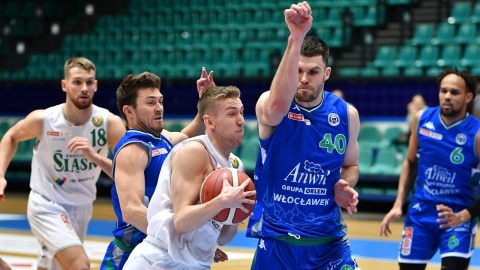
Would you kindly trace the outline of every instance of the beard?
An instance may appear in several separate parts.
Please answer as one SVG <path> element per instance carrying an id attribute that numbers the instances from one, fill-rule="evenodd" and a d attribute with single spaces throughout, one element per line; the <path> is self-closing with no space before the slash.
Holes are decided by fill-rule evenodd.
<path id="1" fill-rule="evenodd" d="M 84 109 L 88 109 L 92 104 L 92 99 L 90 98 L 89 100 L 85 102 L 81 101 L 80 101 L 77 99 L 72 99 L 72 101 L 76 108 L 82 110 Z"/>
<path id="2" fill-rule="evenodd" d="M 453 108 L 449 110 L 444 110 L 446 109 L 441 108 L 440 112 L 442 116 L 449 117 L 454 117 L 458 116 L 461 112 L 458 110 L 453 109 Z"/>
<path id="3" fill-rule="evenodd" d="M 317 87 L 315 90 L 314 88 L 312 93 L 306 93 L 302 91 L 302 92 L 297 91 L 295 95 L 296 100 L 300 102 L 306 102 L 306 103 L 314 101 L 318 96 L 319 96 L 320 92 Z"/>

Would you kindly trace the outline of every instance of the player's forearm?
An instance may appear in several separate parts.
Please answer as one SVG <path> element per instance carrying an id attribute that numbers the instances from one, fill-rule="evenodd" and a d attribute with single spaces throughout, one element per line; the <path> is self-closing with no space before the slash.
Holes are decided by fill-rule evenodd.
<path id="1" fill-rule="evenodd" d="M 478 199 L 474 204 L 466 209 L 466 210 L 470 216 L 468 220 L 473 217 L 477 217 L 480 216 L 480 199 Z"/>
<path id="2" fill-rule="evenodd" d="M 218 239 L 218 244 L 221 246 L 223 246 L 229 243 L 233 239 L 237 232 L 239 224 L 234 224 L 236 225 L 224 225 L 220 233 L 220 235 Z"/>
<path id="3" fill-rule="evenodd" d="M 0 143 L 0 177 L 5 177 L 5 174 L 8 167 L 11 161 L 12 160 L 18 146 L 18 142 L 15 142 L 11 137 L 6 134 L 5 134 Z"/>
<path id="4" fill-rule="evenodd" d="M 405 202 L 408 195 L 413 189 L 413 187 L 417 173 L 416 163 L 409 161 L 407 158 L 402 165 L 402 170 L 399 179 L 399 183 L 398 187 L 396 200 L 394 205 L 398 207 L 402 207 Z"/>
<path id="5" fill-rule="evenodd" d="M 197 113 L 195 117 L 181 132 L 189 137 L 191 137 L 204 134 L 205 132 L 205 126 L 202 119 L 201 118 L 198 113 Z"/>
<path id="6" fill-rule="evenodd" d="M 353 165 L 355 166 L 342 167 L 341 174 L 341 179 L 343 179 L 348 182 L 349 186 L 353 189 L 358 181 L 359 175 L 359 169 L 358 165 Z"/>
<path id="7" fill-rule="evenodd" d="M 103 172 L 109 176 L 109 178 L 112 178 L 112 174 L 111 176 L 112 170 L 112 160 L 107 157 L 101 155 L 97 153 L 93 158 L 94 159 L 89 161 L 93 162 L 102 169 Z"/>
<path id="8" fill-rule="evenodd" d="M 147 232 L 148 223 L 147 218 L 147 207 L 140 203 L 136 203 L 138 204 L 129 204 L 124 208 L 122 208 L 122 214 L 123 218 L 126 223 L 130 224 L 142 232 L 146 234 Z"/>
<path id="9" fill-rule="evenodd" d="M 273 79 L 270 90 L 270 98 L 273 104 L 277 104 L 277 100 L 283 101 L 288 108 L 292 100 L 297 89 L 298 79 L 298 65 L 300 57 L 300 49 L 303 41 L 303 37 L 299 38 L 289 37 L 287 46 L 285 52 L 277 69 L 277 71 Z"/>
<path id="10" fill-rule="evenodd" d="M 206 203 L 186 206 L 180 211 L 174 211 L 174 226 L 178 234 L 182 234 L 190 232 L 197 229 L 214 217 L 218 213 L 225 208 L 220 202 L 217 198 L 216 198 Z"/>

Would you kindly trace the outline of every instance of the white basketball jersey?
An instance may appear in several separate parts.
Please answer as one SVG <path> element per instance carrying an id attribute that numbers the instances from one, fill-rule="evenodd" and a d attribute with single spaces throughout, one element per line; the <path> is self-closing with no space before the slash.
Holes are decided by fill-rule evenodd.
<path id="1" fill-rule="evenodd" d="M 172 150 L 162 166 L 157 186 L 148 207 L 148 225 L 147 234 L 160 240 L 165 244 L 169 254 L 173 260 L 192 266 L 210 266 L 213 261 L 214 252 L 217 248 L 217 240 L 223 225 L 213 220 L 209 221 L 194 231 L 180 235 L 176 233 L 173 223 L 173 208 L 171 196 L 171 161 L 174 154 L 185 144 L 191 141 L 202 141 L 210 155 L 213 164 L 215 168 L 228 167 L 232 167 L 232 162 L 219 153 L 210 140 L 207 135 L 200 135 L 186 140 L 176 145 Z"/>
<path id="2" fill-rule="evenodd" d="M 73 205 L 90 204 L 95 200 L 96 194 L 96 183 L 101 172 L 101 168 L 86 159 L 81 151 L 74 153 L 67 150 L 67 145 L 71 139 L 77 136 L 88 138 L 90 145 L 94 148 L 96 152 L 104 156 L 108 156 L 107 131 L 107 126 L 108 110 L 93 105 L 93 110 L 90 119 L 84 124 L 80 126 L 73 126 L 68 123 L 64 117 L 63 110 L 64 104 L 60 104 L 44 110 L 44 118 L 41 139 L 34 148 L 33 152 L 32 165 L 30 184 L 31 189 L 47 198 L 60 204 Z"/>

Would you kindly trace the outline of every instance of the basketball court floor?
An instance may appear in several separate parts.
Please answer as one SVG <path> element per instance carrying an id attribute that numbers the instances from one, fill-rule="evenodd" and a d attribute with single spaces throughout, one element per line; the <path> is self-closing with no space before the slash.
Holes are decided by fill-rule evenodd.
<path id="1" fill-rule="evenodd" d="M 401 221 L 392 223 L 393 235 L 388 238 L 378 237 L 379 226 L 382 214 L 357 213 L 355 218 L 345 217 L 349 230 L 349 237 L 352 251 L 362 270 L 379 270 L 398 269 L 396 258 L 402 227 Z M 30 231 L 25 213 L 27 195 L 11 196 L 7 194 L 7 201 L 0 204 L 0 256 L 16 270 L 25 270 L 36 269 L 36 257 L 37 243 Z M 89 226 L 88 236 L 85 242 L 85 247 L 90 258 L 92 269 L 98 269 L 107 246 L 112 239 L 111 234 L 115 222 L 112 208 L 108 199 L 99 199 L 95 204 L 93 218 Z M 230 261 L 211 265 L 213 270 L 245 270 L 249 269 L 257 240 L 245 237 L 245 225 L 241 225 L 238 234 L 231 243 L 221 249 L 227 252 Z M 477 247 L 471 261 L 471 270 L 480 270 L 480 249 Z M 426 270 L 440 269 L 440 259 L 437 252 Z M 476 246 L 480 245 L 480 241 L 477 236 Z"/>

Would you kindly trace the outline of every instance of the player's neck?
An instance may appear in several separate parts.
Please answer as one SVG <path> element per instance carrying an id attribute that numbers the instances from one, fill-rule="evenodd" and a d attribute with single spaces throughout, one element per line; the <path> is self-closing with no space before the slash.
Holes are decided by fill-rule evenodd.
<path id="1" fill-rule="evenodd" d="M 66 103 L 63 109 L 63 112 L 65 120 L 70 124 L 74 126 L 79 126 L 85 124 L 91 116 L 93 108 L 90 105 L 88 108 L 84 109 L 79 109 L 72 104 L 70 104 Z"/>

